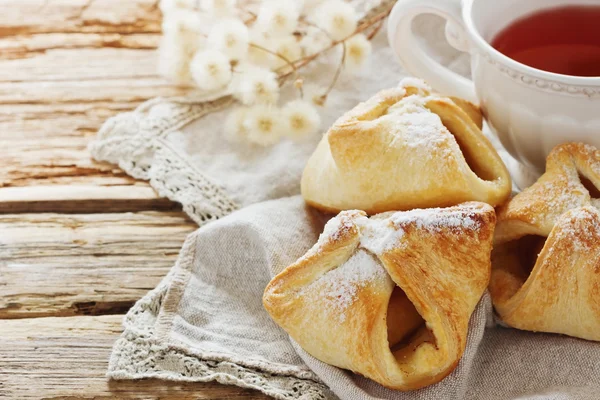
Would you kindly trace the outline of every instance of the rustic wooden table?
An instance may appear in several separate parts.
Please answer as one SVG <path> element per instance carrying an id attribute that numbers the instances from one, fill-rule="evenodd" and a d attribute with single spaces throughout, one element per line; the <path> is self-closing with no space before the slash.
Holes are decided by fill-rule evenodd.
<path id="1" fill-rule="evenodd" d="M 174 262 L 185 236 L 196 228 L 175 203 L 158 197 L 148 184 L 133 179 L 114 166 L 92 161 L 86 147 L 104 120 L 117 113 L 129 110 L 151 97 L 182 94 L 182 89 L 178 89 L 156 75 L 156 48 L 160 30 L 160 12 L 156 0 L 0 0 L 0 398 L 15 399 L 116 399 L 267 399 L 256 392 L 215 384 L 185 384 L 151 380 L 115 382 L 104 377 L 111 346 L 120 333 L 122 316 L 134 302 L 157 284 Z"/>

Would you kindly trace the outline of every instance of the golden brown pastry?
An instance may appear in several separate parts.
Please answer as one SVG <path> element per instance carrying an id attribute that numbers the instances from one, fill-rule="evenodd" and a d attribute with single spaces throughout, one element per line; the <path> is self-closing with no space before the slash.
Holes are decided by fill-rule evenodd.
<path id="1" fill-rule="evenodd" d="M 360 104 L 336 121 L 326 134 L 307 163 L 301 182 L 302 194 L 306 202 L 322 210 L 333 212 L 350 209 L 360 209 L 372 214 L 386 211 L 454 205 L 467 201 L 483 201 L 495 206 L 507 200 L 511 191 L 511 181 L 506 168 L 493 147 L 481 131 L 482 116 L 478 108 L 464 100 L 447 98 L 435 94 L 421 81 L 414 79 L 403 80 L 399 87 L 382 91 L 366 102 Z"/>
<path id="2" fill-rule="evenodd" d="M 600 214 L 597 209 L 600 204 L 600 152 L 591 146 L 577 143 L 559 145 L 548 155 L 546 172 L 535 184 L 516 196 L 499 210 L 492 262 L 493 267 L 490 290 L 496 311 L 505 323 L 513 327 L 525 330 L 560 333 L 592 340 L 600 340 Z"/>
<path id="3" fill-rule="evenodd" d="M 359 373 L 387 387 L 400 390 L 412 390 L 440 381 L 455 368 L 465 348 L 469 319 L 488 283 L 490 272 L 490 256 L 496 212 L 485 203 L 471 202 L 448 208 L 385 213 L 368 218 L 363 211 L 344 211 L 328 222 L 316 245 L 295 263 L 273 278 L 265 290 L 263 304 L 272 317 L 305 351 L 323 362 Z"/>

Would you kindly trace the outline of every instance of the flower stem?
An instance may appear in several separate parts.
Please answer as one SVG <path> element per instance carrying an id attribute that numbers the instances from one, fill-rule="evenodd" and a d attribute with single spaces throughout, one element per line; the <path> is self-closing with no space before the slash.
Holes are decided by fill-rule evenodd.
<path id="1" fill-rule="evenodd" d="M 289 60 L 285 57 L 278 53 L 270 50 L 262 46 L 258 45 L 254 43 L 249 43 L 249 46 L 255 48 L 273 55 L 279 58 L 285 62 L 292 70 L 288 73 L 279 76 L 280 81 L 280 85 L 283 85 L 289 76 L 293 74 L 296 80 L 300 78 L 297 67 Z M 302 89 L 300 86 L 299 91 L 302 97 Z"/>
<path id="2" fill-rule="evenodd" d="M 372 15 L 361 20 L 356 30 L 349 36 L 341 40 L 332 42 L 331 45 L 316 53 L 299 59 L 293 62 L 296 68 L 299 69 L 305 66 L 321 55 L 324 52 L 338 45 L 353 36 L 369 29 L 379 22 L 382 24 L 385 19 L 389 14 L 396 1 L 394 0 L 389 0 L 384 2 L 374 10 Z M 288 72 L 280 75 L 280 78 L 285 78 L 293 72 Z M 378 26 L 376 30 L 380 29 Z"/>
<path id="3" fill-rule="evenodd" d="M 341 43 L 342 47 L 342 56 L 339 64 L 337 68 L 334 76 L 329 86 L 323 95 L 326 98 L 333 89 L 340 75 L 342 69 L 344 65 L 346 57 L 346 44 L 343 40 Z"/>

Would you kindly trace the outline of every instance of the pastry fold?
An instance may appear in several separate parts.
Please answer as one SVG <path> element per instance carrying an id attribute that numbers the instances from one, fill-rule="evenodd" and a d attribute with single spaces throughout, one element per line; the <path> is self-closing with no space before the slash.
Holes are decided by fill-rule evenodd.
<path id="1" fill-rule="evenodd" d="M 304 256 L 274 277 L 265 290 L 262 302 L 272 318 L 307 352 L 323 362 L 361 374 L 387 387 L 400 390 L 416 389 L 440 381 L 455 368 L 465 348 L 470 316 L 487 286 L 490 274 L 490 255 L 496 215 L 492 207 L 483 203 L 471 202 L 448 208 L 385 213 L 368 218 L 363 211 L 346 211 L 329 221 L 315 246 Z"/>
<path id="2" fill-rule="evenodd" d="M 495 308 L 498 314 L 507 325 L 525 330 L 559 333 L 591 340 L 600 340 L 600 214 L 598 210 L 600 203 L 600 152 L 592 146 L 576 143 L 568 143 L 556 147 L 547 158 L 546 171 L 535 184 L 516 196 L 498 210 L 498 222 L 492 255 L 492 272 L 490 291 Z"/>
<path id="3" fill-rule="evenodd" d="M 303 173 L 301 184 L 302 194 L 308 204 L 331 213 L 351 209 L 360 209 L 372 214 L 388 211 L 455 205 L 467 201 L 483 201 L 495 206 L 505 201 L 511 193 L 511 181 L 507 170 L 494 148 L 481 131 L 482 118 L 479 109 L 466 101 L 436 95 L 424 82 L 414 79 L 406 79 L 396 88 L 382 91 L 366 102 L 360 104 L 337 120 L 325 135 L 310 158 Z"/>

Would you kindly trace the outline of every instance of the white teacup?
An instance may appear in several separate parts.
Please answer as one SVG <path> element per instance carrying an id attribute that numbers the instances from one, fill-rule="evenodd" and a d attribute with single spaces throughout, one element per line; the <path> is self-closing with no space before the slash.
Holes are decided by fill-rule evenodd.
<path id="1" fill-rule="evenodd" d="M 578 141 L 591 144 L 600 148 L 600 77 L 582 77 L 562 75 L 536 69 L 517 62 L 497 51 L 489 44 L 496 34 L 516 19 L 534 11 L 565 5 L 600 5 L 600 0 L 443 0 L 398 0 L 389 18 L 388 35 L 390 44 L 407 71 L 424 79 L 439 92 L 464 98 L 480 104 L 490 126 L 507 150 L 537 176 L 544 170 L 546 156 L 555 145 L 565 142 Z M 451 46 L 471 54 L 472 81 L 457 74 L 437 63 L 422 50 L 413 36 L 412 22 L 416 16 L 426 13 L 437 14 L 447 19 L 446 36 Z"/>

